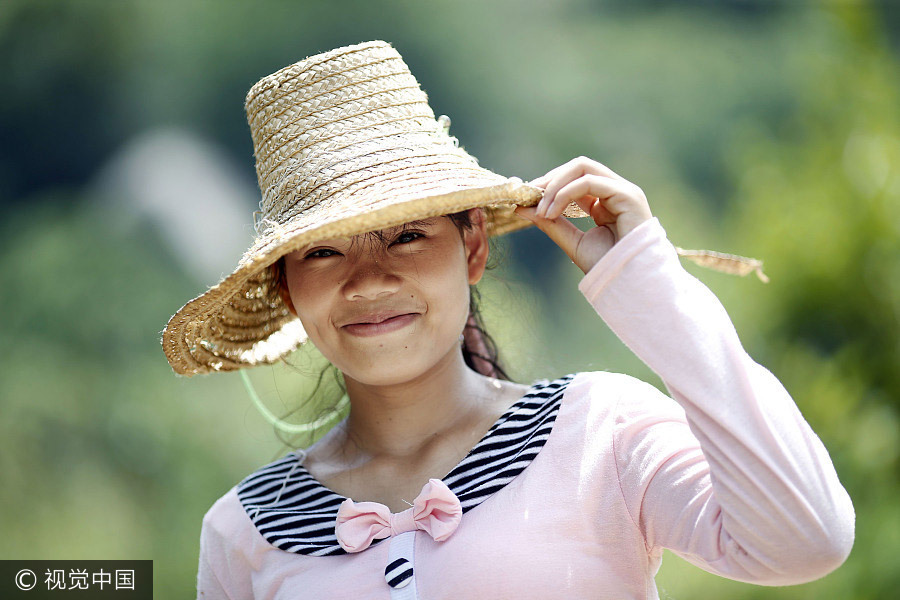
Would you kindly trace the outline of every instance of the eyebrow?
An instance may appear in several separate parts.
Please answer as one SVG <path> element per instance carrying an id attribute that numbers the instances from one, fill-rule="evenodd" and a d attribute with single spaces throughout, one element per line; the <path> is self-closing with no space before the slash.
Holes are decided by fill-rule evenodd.
<path id="1" fill-rule="evenodd" d="M 406 223 L 392 227 L 387 229 L 394 229 L 410 227 L 421 227 L 426 226 L 431 224 L 431 219 L 420 219 L 418 220 L 410 221 Z"/>
<path id="2" fill-rule="evenodd" d="M 391 227 L 389 227 L 379 230 L 382 234 L 387 235 L 396 232 L 403 231 L 410 228 L 427 227 L 433 225 L 432 219 L 421 219 L 412 221 Z M 378 231 L 373 231 L 368 233 L 377 235 Z M 367 233 L 362 235 L 368 235 Z"/>
<path id="3" fill-rule="evenodd" d="M 433 219 L 438 217 L 414 220 L 398 225 L 364 233 L 351 237 L 354 241 L 361 238 L 376 239 L 383 239 L 396 232 L 403 231 L 409 228 L 424 227 L 428 227 L 434 224 Z M 298 250 L 304 253 L 308 252 L 319 246 L 321 242 L 317 242 L 308 245 Z"/>

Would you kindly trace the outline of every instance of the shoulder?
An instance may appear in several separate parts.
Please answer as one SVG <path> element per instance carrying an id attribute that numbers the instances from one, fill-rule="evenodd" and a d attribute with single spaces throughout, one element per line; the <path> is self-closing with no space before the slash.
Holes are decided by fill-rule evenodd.
<path id="1" fill-rule="evenodd" d="M 202 523 L 197 581 L 198 596 L 238 598 L 252 597 L 252 572 L 262 561 L 262 555 L 270 550 L 251 522 L 237 496 L 237 485 L 218 499 L 205 514 Z"/>
<path id="2" fill-rule="evenodd" d="M 288 502 L 279 492 L 300 461 L 291 453 L 286 456 L 258 468 L 216 500 L 203 517 L 201 535 L 201 544 L 208 552 L 226 556 L 250 557 L 269 550 L 272 546 L 259 528 L 261 520 L 265 520 L 268 507 L 277 503 L 277 499 Z"/>
<path id="3" fill-rule="evenodd" d="M 641 419 L 649 415 L 663 415 L 683 420 L 685 411 L 670 397 L 650 383 L 627 374 L 602 371 L 587 371 L 573 374 L 565 395 L 565 404 L 583 409 L 586 416 L 591 420 L 610 419 L 619 424 Z"/>
<path id="4" fill-rule="evenodd" d="M 246 508 L 246 497 L 255 493 L 265 493 L 275 480 L 281 480 L 284 476 L 297 462 L 296 457 L 291 454 L 259 467 L 249 474 L 219 498 L 204 515 L 203 522 L 204 528 L 216 533 L 224 535 L 234 535 L 248 527 L 252 527 L 252 522 Z"/>
<path id="5" fill-rule="evenodd" d="M 584 371 L 565 376 L 570 379 L 566 393 L 568 397 L 579 397 L 588 396 L 592 398 L 604 398 L 608 400 L 617 400 L 621 398 L 642 398 L 652 396 L 663 395 L 656 387 L 649 383 L 628 374 L 604 371 Z"/>
<path id="6" fill-rule="evenodd" d="M 231 538 L 238 532 L 249 524 L 249 519 L 238 497 L 236 485 L 223 495 L 208 509 L 203 518 L 202 525 L 203 535 L 211 537 Z"/>
<path id="7" fill-rule="evenodd" d="M 611 452 L 617 464 L 625 464 L 642 469 L 647 460 L 664 457 L 674 444 L 680 447 L 694 447 L 698 444 L 690 432 L 684 410 L 677 402 L 650 383 L 627 374 L 595 371 L 578 373 L 574 378 L 566 395 L 561 417 L 576 440 L 580 440 L 587 454 L 601 456 Z"/>

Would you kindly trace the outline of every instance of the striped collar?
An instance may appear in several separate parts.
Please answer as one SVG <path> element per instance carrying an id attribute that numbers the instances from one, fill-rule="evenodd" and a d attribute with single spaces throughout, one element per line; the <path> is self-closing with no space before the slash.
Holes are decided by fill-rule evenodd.
<path id="1" fill-rule="evenodd" d="M 237 494 L 243 507 L 259 532 L 270 544 L 288 552 L 318 556 L 345 554 L 335 535 L 336 518 L 339 506 L 346 498 L 327 488 L 312 476 L 302 464 L 305 453 L 301 449 L 256 470 L 237 485 Z M 505 411 L 460 463 L 442 480 L 459 499 L 464 513 L 474 508 L 510 482 L 529 465 L 548 439 L 565 389 L 575 374 L 571 374 L 553 381 L 543 380 L 534 383 L 522 398 Z M 373 545 L 388 538 L 373 541 Z"/>

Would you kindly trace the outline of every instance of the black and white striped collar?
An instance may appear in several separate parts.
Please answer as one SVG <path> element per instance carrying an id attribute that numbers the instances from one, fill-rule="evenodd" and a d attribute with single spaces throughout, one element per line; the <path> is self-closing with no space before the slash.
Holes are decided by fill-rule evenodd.
<path id="1" fill-rule="evenodd" d="M 346 498 L 330 490 L 313 477 L 302 464 L 305 453 L 298 450 L 257 470 L 238 484 L 237 493 L 243 507 L 259 532 L 272 545 L 286 551 L 317 556 L 345 554 L 334 535 L 338 508 Z M 548 439 L 566 387 L 575 375 L 570 374 L 553 381 L 541 380 L 532 385 L 526 394 L 503 414 L 460 463 L 442 480 L 459 499 L 464 513 L 474 508 L 511 481 L 529 465 Z"/>

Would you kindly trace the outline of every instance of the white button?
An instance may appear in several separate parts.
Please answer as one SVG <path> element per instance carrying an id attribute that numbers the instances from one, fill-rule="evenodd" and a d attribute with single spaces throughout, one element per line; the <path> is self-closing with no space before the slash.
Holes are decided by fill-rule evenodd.
<path id="1" fill-rule="evenodd" d="M 397 589 L 402 588 L 409 584 L 412 580 L 413 574 L 413 568 L 409 561 L 405 558 L 398 558 L 390 563 L 385 570 L 385 578 L 389 586 Z"/>

